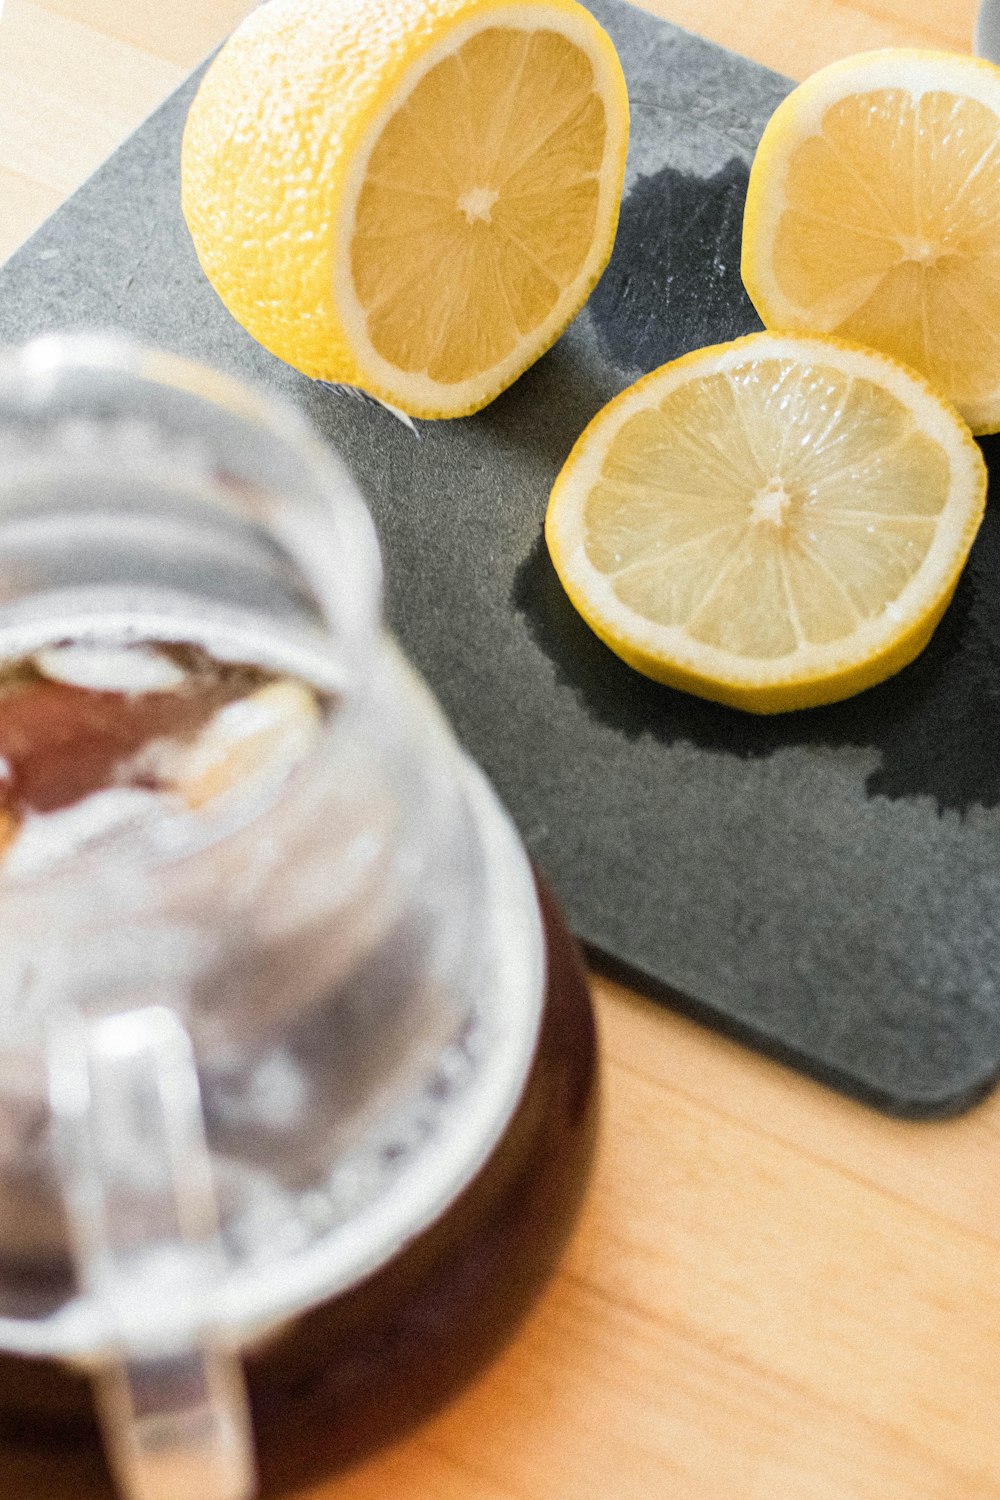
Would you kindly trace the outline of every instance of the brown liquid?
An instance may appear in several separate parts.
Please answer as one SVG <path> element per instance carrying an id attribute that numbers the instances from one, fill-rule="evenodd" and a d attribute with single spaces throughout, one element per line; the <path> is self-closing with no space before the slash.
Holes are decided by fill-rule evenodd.
<path id="1" fill-rule="evenodd" d="M 521 1101 L 490 1160 L 444 1214 L 392 1261 L 353 1290 L 310 1311 L 245 1359 L 264 1495 L 277 1497 L 371 1452 L 422 1420 L 499 1351 L 549 1276 L 574 1220 L 590 1165 L 597 1113 L 597 1069 L 593 1017 L 580 957 L 550 896 L 541 890 L 549 974 L 539 1043 Z M 34 1486 L 50 1500 L 106 1500 L 113 1492 L 102 1461 L 87 1379 L 54 1363 L 0 1354 L 0 1494 Z"/>
<path id="2" fill-rule="evenodd" d="M 116 820 L 124 827 L 189 812 L 211 811 L 220 796 L 243 792 L 249 816 L 261 785 L 271 771 L 282 779 L 306 753 L 328 701 L 303 684 L 244 663 L 219 662 L 199 647 L 156 643 L 97 650 L 97 681 L 85 686 L 76 681 L 83 652 L 85 678 L 95 675 L 95 650 L 67 643 L 0 669 L 0 874 L 22 875 L 26 850 L 15 848 L 23 833 L 28 836 L 30 874 L 114 833 Z M 84 815 L 68 827 L 58 816 L 74 808 Z M 147 794 L 122 802 L 121 792 Z M 149 686 L 150 670 L 159 685 Z"/>

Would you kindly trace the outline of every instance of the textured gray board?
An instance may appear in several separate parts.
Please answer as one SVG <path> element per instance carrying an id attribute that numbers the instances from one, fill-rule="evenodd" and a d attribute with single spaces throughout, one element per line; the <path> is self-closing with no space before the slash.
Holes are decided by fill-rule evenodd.
<path id="1" fill-rule="evenodd" d="M 465 744 L 490 773 L 586 943 L 655 993 L 872 1102 L 914 1115 L 953 1111 L 978 1098 L 1000 1069 L 1000 882 L 997 857 L 1000 790 L 1000 536 L 990 520 L 953 606 L 924 657 L 893 682 L 844 705 L 761 722 L 645 682 L 604 649 L 573 614 L 554 577 L 540 538 L 548 489 L 578 433 L 598 408 L 638 374 L 681 352 L 758 326 L 738 280 L 739 232 L 747 165 L 764 124 L 788 82 L 614 0 L 593 5 L 616 41 L 630 86 L 634 135 L 616 255 L 588 307 L 551 353 L 483 414 L 456 423 L 420 423 L 419 441 L 385 411 L 310 383 L 259 350 L 221 307 L 197 267 L 178 208 L 178 145 L 193 81 L 181 89 L 0 272 L 0 338 L 11 341 L 65 325 L 115 326 L 286 393 L 306 411 L 347 460 L 373 507 L 385 548 L 389 616 L 407 650 L 435 688 Z"/>

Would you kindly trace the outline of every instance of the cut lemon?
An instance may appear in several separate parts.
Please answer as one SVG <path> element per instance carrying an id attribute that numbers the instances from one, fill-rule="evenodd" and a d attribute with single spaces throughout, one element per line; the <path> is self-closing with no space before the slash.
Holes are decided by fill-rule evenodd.
<path id="1" fill-rule="evenodd" d="M 835 701 L 881 681 L 913 659 L 925 645 L 950 598 L 984 512 L 987 474 L 981 453 L 963 421 L 923 380 L 885 356 L 831 339 L 764 333 L 690 353 L 643 378 L 604 408 L 583 431 L 554 486 L 546 519 L 546 539 L 555 568 L 574 606 L 600 638 L 630 665 L 662 682 L 747 710 L 769 713 Z"/>
<path id="2" fill-rule="evenodd" d="M 1000 68 L 969 56 L 892 49 L 848 58 L 816 73 L 783 101 L 764 130 L 751 171 L 745 210 L 742 273 L 749 294 L 767 328 L 832 333 L 882 350 L 920 371 L 956 406 L 976 433 L 1000 429 Z"/>
<path id="3" fill-rule="evenodd" d="M 272 0 L 244 20 L 213 62 L 188 113 L 182 152 L 182 205 L 202 267 L 231 314 L 270 351 L 312 377 L 355 385 L 416 417 L 467 415 L 493 399 L 547 349 L 582 306 L 610 256 L 616 230 L 628 134 L 628 102 L 622 71 L 611 40 L 576 0 L 513 3 L 507 0 Z"/>

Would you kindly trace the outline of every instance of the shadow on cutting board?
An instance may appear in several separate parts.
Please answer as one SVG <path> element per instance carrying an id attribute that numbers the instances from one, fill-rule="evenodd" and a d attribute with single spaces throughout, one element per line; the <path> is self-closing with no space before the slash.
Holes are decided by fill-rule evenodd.
<path id="1" fill-rule="evenodd" d="M 777 716 L 757 716 L 704 701 L 653 682 L 627 666 L 590 631 L 564 594 L 541 535 L 516 575 L 512 603 L 524 615 L 537 645 L 554 662 L 561 680 L 572 688 L 590 716 L 633 738 L 647 733 L 668 744 L 683 739 L 702 748 L 746 758 L 766 756 L 787 746 L 869 746 L 881 754 L 881 767 L 866 779 L 867 795 L 899 798 L 924 794 L 933 797 L 939 809 L 966 810 L 973 805 L 994 808 L 1000 799 L 1000 523 L 995 510 L 988 514 L 951 606 L 924 652 L 895 678 L 842 703 Z"/>
<path id="2" fill-rule="evenodd" d="M 679 740 L 740 758 L 761 757 L 788 746 L 854 746 L 878 750 L 882 764 L 865 782 L 869 797 L 931 796 L 940 810 L 996 806 L 1000 800 L 1000 536 L 1000 520 L 989 510 L 954 599 L 925 652 L 895 678 L 840 704 L 784 715 L 760 717 L 715 705 L 649 681 L 623 663 L 594 636 L 569 603 L 553 569 L 541 535 L 517 572 L 511 602 L 524 616 L 538 647 L 549 657 L 590 716 L 633 738 L 648 733 L 668 744 Z M 732 338 L 761 327 L 739 279 L 739 243 L 748 169 L 735 159 L 708 181 L 668 169 L 638 181 L 624 203 L 615 253 L 590 302 L 591 315 L 605 351 L 622 369 L 648 370 L 702 344 Z M 1000 437 L 982 442 L 991 470 L 1000 463 Z"/>

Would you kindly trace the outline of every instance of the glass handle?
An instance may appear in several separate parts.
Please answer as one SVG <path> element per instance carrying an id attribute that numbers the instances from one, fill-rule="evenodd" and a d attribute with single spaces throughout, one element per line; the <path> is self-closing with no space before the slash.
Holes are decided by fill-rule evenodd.
<path id="1" fill-rule="evenodd" d="M 95 1392 L 109 1459 L 126 1500 L 246 1500 L 257 1488 L 243 1375 L 238 1356 L 210 1340 L 210 1304 L 225 1269 L 193 1051 L 183 1023 L 167 1004 L 154 1003 L 96 1020 L 64 1012 L 50 1034 L 48 1058 L 55 1147 L 79 1281 L 100 1318 L 110 1358 L 95 1378 Z"/>

